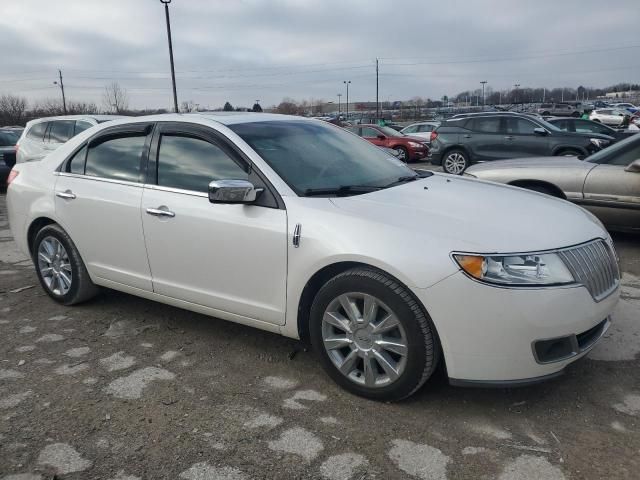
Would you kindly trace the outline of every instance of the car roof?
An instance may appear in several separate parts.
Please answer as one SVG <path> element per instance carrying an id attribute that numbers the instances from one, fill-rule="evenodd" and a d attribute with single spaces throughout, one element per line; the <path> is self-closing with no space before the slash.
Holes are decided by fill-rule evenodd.
<path id="1" fill-rule="evenodd" d="M 66 120 L 75 120 L 92 119 L 98 122 L 121 119 L 130 117 L 120 115 L 98 114 L 83 114 L 81 115 L 67 115 L 44 117 L 39 118 L 29 121 L 28 124 L 29 125 L 40 123 L 45 121 Z"/>

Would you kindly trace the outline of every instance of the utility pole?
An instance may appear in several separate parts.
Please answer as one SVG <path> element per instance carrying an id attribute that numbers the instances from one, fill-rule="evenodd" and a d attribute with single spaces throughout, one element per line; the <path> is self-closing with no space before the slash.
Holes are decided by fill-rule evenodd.
<path id="1" fill-rule="evenodd" d="M 337 94 L 338 100 L 338 118 L 340 118 L 341 112 L 341 98 L 342 94 L 340 93 Z"/>
<path id="2" fill-rule="evenodd" d="M 485 83 L 486 85 L 487 81 L 482 81 L 480 82 L 482 85 L 482 95 L 483 101 L 482 106 L 483 104 L 483 111 L 485 107 Z"/>
<path id="3" fill-rule="evenodd" d="M 52 83 L 59 85 L 61 89 L 62 97 L 63 111 L 65 116 L 67 114 L 66 103 L 64 88 L 61 70 L 59 70 L 59 81 L 55 81 Z"/>
<path id="4" fill-rule="evenodd" d="M 168 39 L 168 43 L 170 58 L 170 63 L 172 80 L 174 107 L 175 112 L 179 113 L 178 106 L 175 75 L 173 54 L 172 43 L 172 38 L 171 33 L 169 11 L 168 4 L 171 3 L 171 0 L 160 0 L 160 2 L 164 4 L 165 10 L 167 33 Z"/>
<path id="5" fill-rule="evenodd" d="M 377 57 L 376 59 L 376 120 L 380 120 L 379 103 L 379 62 Z"/>
<path id="6" fill-rule="evenodd" d="M 346 81 L 346 80 L 342 82 L 346 85 L 346 119 L 348 122 L 349 108 L 349 85 L 351 82 L 350 80 Z"/>
<path id="7" fill-rule="evenodd" d="M 518 103 L 517 98 L 517 90 L 520 85 L 521 84 L 514 84 L 514 103 L 516 104 Z"/>

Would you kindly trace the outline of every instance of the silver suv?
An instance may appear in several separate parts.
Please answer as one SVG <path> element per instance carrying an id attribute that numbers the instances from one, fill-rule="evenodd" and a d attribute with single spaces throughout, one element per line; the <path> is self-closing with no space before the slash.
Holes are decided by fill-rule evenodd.
<path id="1" fill-rule="evenodd" d="M 95 125 L 125 117 L 114 115 L 68 115 L 70 116 L 47 117 L 34 120 L 28 122 L 16 146 L 16 163 L 40 160 L 71 138 L 83 131 Z"/>
<path id="2" fill-rule="evenodd" d="M 574 106 L 568 103 L 542 103 L 536 112 L 544 116 L 568 116 L 577 117 L 581 116 L 581 111 Z"/>

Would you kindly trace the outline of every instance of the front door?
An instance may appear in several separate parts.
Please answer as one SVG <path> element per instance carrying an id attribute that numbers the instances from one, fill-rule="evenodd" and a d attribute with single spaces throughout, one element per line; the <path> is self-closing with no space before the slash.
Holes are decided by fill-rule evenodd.
<path id="1" fill-rule="evenodd" d="M 505 117 L 506 127 L 506 134 L 504 137 L 505 149 L 508 153 L 509 158 L 525 157 L 546 156 L 550 155 L 549 140 L 543 135 L 535 133 L 534 129 L 539 126 L 528 119 L 517 117 Z"/>
<path id="2" fill-rule="evenodd" d="M 256 184 L 255 172 L 247 174 L 248 166 L 224 139 L 208 128 L 185 124 L 160 124 L 154 136 L 151 153 L 149 185 L 144 188 L 141 214 L 155 293 L 215 309 L 220 312 L 275 324 L 284 324 L 286 292 L 287 246 L 287 211 L 258 203 L 253 205 L 211 204 L 208 198 L 208 185 L 212 180 L 231 179 L 248 179 Z M 262 195 L 271 194 L 266 190 Z"/>
<path id="3" fill-rule="evenodd" d="M 374 128 L 370 127 L 361 127 L 361 136 L 372 143 L 378 146 L 385 146 L 386 142 L 384 139 L 380 139 L 379 136 L 384 136 L 381 132 Z"/>
<path id="4" fill-rule="evenodd" d="M 151 292 L 151 278 L 140 217 L 140 205 L 142 197 L 142 166 L 145 162 L 151 125 L 137 124 L 106 130 L 77 151 L 65 164 L 57 179 L 55 186 L 55 208 L 59 221 L 75 243 L 92 276 Z"/>

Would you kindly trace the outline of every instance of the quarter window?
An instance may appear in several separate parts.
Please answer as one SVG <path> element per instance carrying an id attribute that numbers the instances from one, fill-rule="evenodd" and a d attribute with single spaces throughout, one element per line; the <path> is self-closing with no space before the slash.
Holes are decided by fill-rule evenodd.
<path id="1" fill-rule="evenodd" d="M 74 121 L 55 121 L 51 123 L 51 127 L 49 130 L 48 141 L 54 143 L 63 143 L 70 139 L 74 134 Z"/>
<path id="2" fill-rule="evenodd" d="M 219 147 L 203 139 L 192 137 L 176 135 L 162 135 L 158 155 L 158 185 L 168 187 L 201 192 L 207 192 L 209 183 L 214 180 L 231 179 L 248 179 L 248 173 L 224 151 Z"/>
<path id="3" fill-rule="evenodd" d="M 144 151 L 146 136 L 138 134 L 124 134 L 122 135 L 107 137 L 99 143 L 90 146 L 87 156 L 85 174 L 88 176 L 93 176 L 110 179 L 134 182 L 139 182 L 140 176 L 141 159 Z"/>
<path id="4" fill-rule="evenodd" d="M 39 141 L 43 141 L 44 135 L 47 128 L 49 122 L 41 122 L 32 126 L 27 133 L 27 137 L 34 140 Z"/>
<path id="5" fill-rule="evenodd" d="M 83 175 L 85 172 L 85 165 L 86 159 L 87 147 L 86 145 L 78 151 L 70 158 L 67 164 L 66 171 L 70 173 Z"/>

